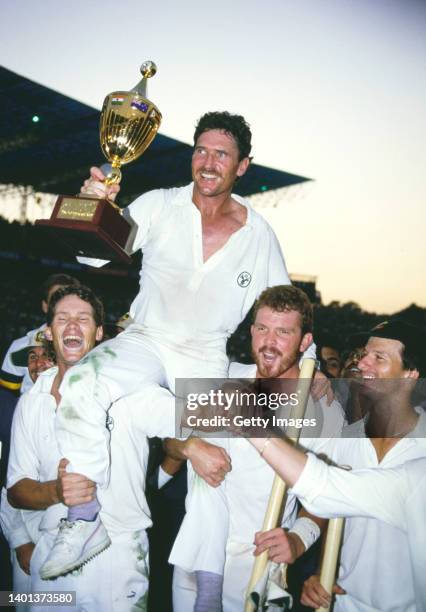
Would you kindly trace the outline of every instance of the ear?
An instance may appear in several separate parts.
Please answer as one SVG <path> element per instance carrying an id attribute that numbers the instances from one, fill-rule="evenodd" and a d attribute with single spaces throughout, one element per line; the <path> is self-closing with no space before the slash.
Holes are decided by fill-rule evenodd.
<path id="1" fill-rule="evenodd" d="M 46 300 L 42 300 L 41 304 L 42 310 L 44 314 L 47 314 L 48 310 L 48 304 Z"/>
<path id="2" fill-rule="evenodd" d="M 313 340 L 313 336 L 312 333 L 305 333 L 301 341 L 300 347 L 299 349 L 301 353 L 304 353 L 308 347 L 312 344 Z"/>
<path id="3" fill-rule="evenodd" d="M 253 323 L 250 327 L 250 332 L 252 337 L 254 332 L 255 327 Z"/>
<path id="4" fill-rule="evenodd" d="M 44 332 L 43 332 L 45 337 L 48 341 L 52 342 L 53 340 L 52 334 L 51 327 L 47 326 L 44 330 Z"/>
<path id="5" fill-rule="evenodd" d="M 96 330 L 96 335 L 95 337 L 97 342 L 99 342 L 102 340 L 103 336 L 103 328 L 102 326 L 98 326 Z"/>
<path id="6" fill-rule="evenodd" d="M 245 157 L 247 158 L 243 158 L 239 163 L 238 169 L 237 172 L 237 176 L 240 177 L 244 175 L 248 168 L 250 164 L 250 160 L 249 157 Z"/>

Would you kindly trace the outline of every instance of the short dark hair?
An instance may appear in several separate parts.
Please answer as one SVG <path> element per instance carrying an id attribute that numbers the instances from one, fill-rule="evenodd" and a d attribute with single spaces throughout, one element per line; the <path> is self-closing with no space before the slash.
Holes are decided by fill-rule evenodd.
<path id="1" fill-rule="evenodd" d="M 97 326 L 103 325 L 104 321 L 104 308 L 102 302 L 94 293 L 91 289 L 83 285 L 77 286 L 69 286 L 63 287 L 54 292 L 49 302 L 47 316 L 47 324 L 50 326 L 53 320 L 57 303 L 66 296 L 73 295 L 88 303 L 92 306 L 94 319 Z"/>
<path id="2" fill-rule="evenodd" d="M 416 350 L 411 347 L 407 348 L 403 342 L 402 345 L 401 357 L 404 370 L 418 370 L 422 377 L 424 370 L 424 356 L 422 355 L 420 350 Z"/>
<path id="3" fill-rule="evenodd" d="M 403 319 L 398 317 L 392 317 L 390 320 L 383 321 L 367 332 L 359 332 L 351 335 L 349 341 L 352 346 L 365 346 L 370 337 L 375 337 L 393 340 L 398 340 L 403 346 L 401 352 L 402 365 L 405 370 L 413 370 L 417 369 L 422 374 L 424 368 L 426 336 L 425 330 L 422 326 L 414 325 Z"/>
<path id="4" fill-rule="evenodd" d="M 68 286 L 76 286 L 80 285 L 79 280 L 71 276 L 66 274 L 59 273 L 50 275 L 44 282 L 42 286 L 42 299 L 47 302 L 49 292 L 55 285 Z"/>
<path id="5" fill-rule="evenodd" d="M 289 285 L 278 285 L 266 289 L 261 294 L 255 303 L 253 316 L 255 320 L 259 310 L 264 307 L 268 307 L 272 310 L 277 312 L 296 311 L 301 315 L 302 323 L 302 335 L 313 332 L 313 308 L 305 292 L 295 286 Z"/>
<path id="6" fill-rule="evenodd" d="M 251 138 L 252 136 L 249 124 L 246 121 L 242 115 L 233 115 L 226 111 L 222 112 L 215 111 L 204 114 L 197 123 L 194 135 L 194 145 L 196 144 L 199 137 L 204 132 L 217 129 L 232 135 L 236 142 L 239 152 L 239 161 L 249 156 L 251 149 Z"/>

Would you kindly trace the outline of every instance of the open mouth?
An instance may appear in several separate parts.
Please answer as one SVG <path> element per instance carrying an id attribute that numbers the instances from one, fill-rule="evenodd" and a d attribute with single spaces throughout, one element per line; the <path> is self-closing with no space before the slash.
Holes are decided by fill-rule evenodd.
<path id="1" fill-rule="evenodd" d="M 269 349 L 267 350 L 260 350 L 260 354 L 262 355 L 265 362 L 266 363 L 272 363 L 276 360 L 275 359 L 281 356 L 281 352 L 280 354 L 279 352 L 274 350 Z"/>
<path id="2" fill-rule="evenodd" d="M 69 349 L 76 349 L 80 348 L 83 344 L 83 340 L 80 336 L 72 335 L 68 335 L 63 338 L 63 340 L 64 346 Z"/>
<path id="3" fill-rule="evenodd" d="M 215 173 L 208 172 L 202 171 L 200 174 L 201 178 L 205 180 L 215 180 L 219 178 L 219 176 Z"/>

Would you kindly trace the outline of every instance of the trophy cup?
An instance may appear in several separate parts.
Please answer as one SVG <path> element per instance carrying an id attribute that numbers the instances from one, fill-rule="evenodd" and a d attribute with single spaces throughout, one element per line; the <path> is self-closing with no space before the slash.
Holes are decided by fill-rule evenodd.
<path id="1" fill-rule="evenodd" d="M 119 207 L 111 201 L 84 194 L 76 196 L 58 196 L 50 220 L 38 220 L 35 224 L 52 230 L 57 238 L 77 255 L 106 260 L 117 260 L 129 263 L 131 258 L 125 249 L 129 237 L 131 226 L 122 215 Z M 156 136 L 162 117 L 160 110 L 146 97 L 147 80 L 156 74 L 157 68 L 153 62 L 145 61 L 140 68 L 143 79 L 130 91 L 117 91 L 107 95 L 103 104 L 100 120 L 100 142 L 103 153 L 110 163 L 104 183 L 108 185 L 120 183 L 121 178 L 120 166 L 138 158 L 147 148 Z"/>

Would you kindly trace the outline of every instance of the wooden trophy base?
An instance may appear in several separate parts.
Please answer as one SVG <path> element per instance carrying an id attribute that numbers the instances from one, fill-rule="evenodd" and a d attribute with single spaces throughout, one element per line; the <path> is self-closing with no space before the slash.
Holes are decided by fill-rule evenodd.
<path id="1" fill-rule="evenodd" d="M 131 230 L 131 226 L 114 206 L 108 200 L 79 196 L 59 196 L 50 219 L 36 221 L 35 225 L 45 228 L 51 234 L 76 256 L 81 256 L 130 263 L 132 258 L 124 251 Z"/>

